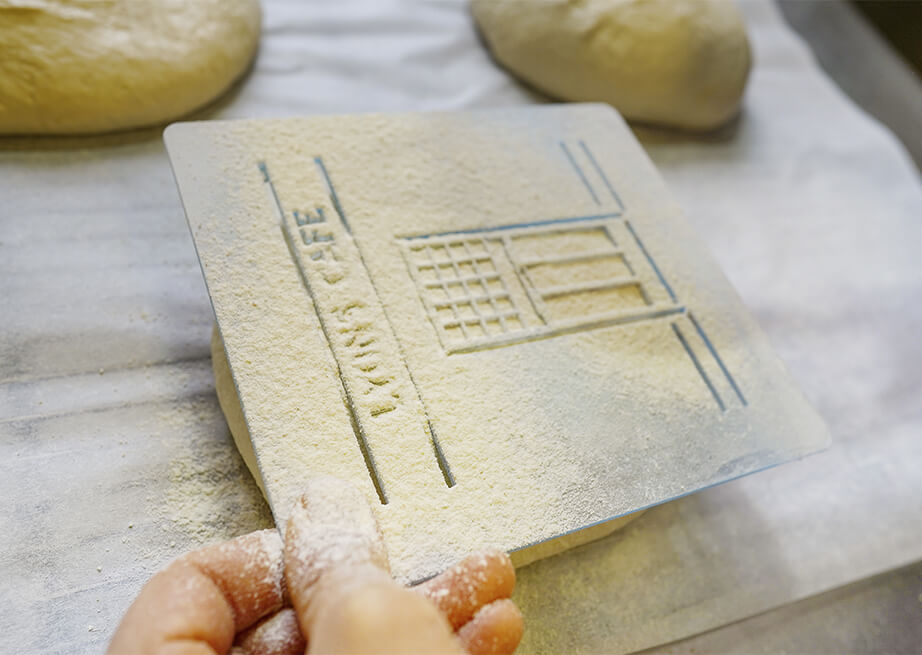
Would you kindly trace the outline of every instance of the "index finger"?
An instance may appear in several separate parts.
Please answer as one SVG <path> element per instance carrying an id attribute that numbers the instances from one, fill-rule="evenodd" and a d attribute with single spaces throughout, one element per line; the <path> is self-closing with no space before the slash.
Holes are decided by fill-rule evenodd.
<path id="1" fill-rule="evenodd" d="M 108 655 L 169 652 L 173 654 L 226 653 L 231 646 L 236 633 L 248 627 L 264 616 L 281 608 L 285 597 L 283 574 L 282 542 L 276 530 L 263 530 L 193 552 L 176 560 L 149 581 L 126 613 L 109 646 Z"/>
<path id="2" fill-rule="evenodd" d="M 483 607 L 497 600 L 509 598 L 513 591 L 515 583 L 515 570 L 510 559 L 506 553 L 496 550 L 488 550 L 466 558 L 435 577 L 416 586 L 413 590 L 423 595 L 433 602 L 445 615 L 455 630 L 467 623 Z"/>

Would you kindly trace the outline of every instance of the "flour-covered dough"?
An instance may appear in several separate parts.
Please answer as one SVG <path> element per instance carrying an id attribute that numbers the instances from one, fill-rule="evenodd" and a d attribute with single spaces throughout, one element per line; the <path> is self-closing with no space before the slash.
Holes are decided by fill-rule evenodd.
<path id="1" fill-rule="evenodd" d="M 20 0 L 0 3 L 0 134 L 46 133 L 65 134 L 100 132 L 152 125 L 174 119 L 204 105 L 225 91 L 246 69 L 256 50 L 260 29 L 259 0 Z"/>
<path id="2" fill-rule="evenodd" d="M 627 119 L 692 129 L 706 129 L 718 126 L 737 114 L 751 63 L 749 44 L 740 12 L 730 0 L 472 0 L 472 11 L 495 58 L 518 77 L 551 96 L 570 101 L 603 101 L 615 106 Z"/>
<path id="3" fill-rule="evenodd" d="M 232 436 L 239 451 L 245 463 L 264 496 L 266 492 L 258 466 L 254 449 L 227 359 L 223 341 L 216 326 L 212 330 L 211 345 L 212 365 L 217 396 Z"/>
<path id="4" fill-rule="evenodd" d="M 266 492 L 258 466 L 254 449 L 235 387 L 220 334 L 216 326 L 212 331 L 211 345 L 212 363 L 218 399 L 236 445 L 242 457 L 264 496 Z M 517 568 L 607 536 L 626 525 L 644 512 L 642 510 L 628 515 L 510 553 L 511 559 Z"/>

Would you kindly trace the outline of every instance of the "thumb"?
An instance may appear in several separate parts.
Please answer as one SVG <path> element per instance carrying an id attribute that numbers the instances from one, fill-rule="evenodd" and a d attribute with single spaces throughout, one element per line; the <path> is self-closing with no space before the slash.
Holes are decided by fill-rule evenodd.
<path id="1" fill-rule="evenodd" d="M 312 479 L 305 493 L 295 507 L 287 524 L 285 544 L 286 583 L 299 625 L 309 644 L 309 652 L 315 655 L 351 653 L 404 654 L 413 652 L 461 655 L 463 651 L 446 618 L 428 599 L 399 585 L 391 579 L 384 544 L 371 508 L 356 488 L 337 479 L 325 477 Z"/>
<path id="2" fill-rule="evenodd" d="M 309 480 L 304 493 L 294 507 L 287 524 L 285 539 L 285 577 L 292 604 L 297 614 L 302 632 L 307 635 L 316 616 L 315 599 L 335 580 L 336 589 L 342 591 L 353 584 L 362 584 L 375 580 L 389 580 L 389 566 L 385 546 L 376 520 L 367 501 L 355 486 L 334 477 L 319 476 Z"/>

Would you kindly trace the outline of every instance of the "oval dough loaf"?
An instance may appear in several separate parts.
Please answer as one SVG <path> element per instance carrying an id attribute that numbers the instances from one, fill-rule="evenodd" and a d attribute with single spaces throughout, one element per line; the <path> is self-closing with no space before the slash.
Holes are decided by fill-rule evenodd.
<path id="1" fill-rule="evenodd" d="M 112 131 L 161 123 L 190 112 L 220 95 L 245 71 L 256 50 L 260 29 L 259 0 L 25 0 L 13 4 L 0 2 L 0 134 L 67 134 Z"/>
<path id="2" fill-rule="evenodd" d="M 472 11 L 495 58 L 517 76 L 542 91 L 568 101 L 603 101 L 615 106 L 627 119 L 692 129 L 708 129 L 721 125 L 737 113 L 751 63 L 749 45 L 741 15 L 730 0 L 472 0 Z"/>
<path id="3" fill-rule="evenodd" d="M 254 450 L 227 360 L 222 339 L 216 325 L 212 331 L 211 346 L 212 362 L 217 396 L 236 445 L 262 493 L 266 495 Z M 515 566 L 520 567 L 570 549 L 602 538 L 611 534 L 642 514 L 642 510 L 625 516 L 513 552 L 510 556 Z"/>

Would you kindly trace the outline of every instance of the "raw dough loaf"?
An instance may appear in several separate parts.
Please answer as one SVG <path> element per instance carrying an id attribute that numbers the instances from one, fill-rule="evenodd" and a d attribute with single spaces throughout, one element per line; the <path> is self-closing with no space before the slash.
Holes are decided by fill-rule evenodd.
<path id="1" fill-rule="evenodd" d="M 248 429 L 227 359 L 223 341 L 216 326 L 213 327 L 211 339 L 211 350 L 213 371 L 217 396 L 231 433 L 237 447 L 248 469 L 265 497 L 267 496 Z"/>
<path id="2" fill-rule="evenodd" d="M 708 129 L 721 125 L 737 113 L 751 63 L 750 50 L 742 18 L 731 0 L 472 0 L 472 11 L 496 59 L 516 75 L 542 91 L 567 101 L 603 101 L 615 106 L 627 119 L 693 129 Z"/>
<path id="3" fill-rule="evenodd" d="M 168 121 L 204 105 L 225 91 L 246 69 L 255 52 L 260 32 L 260 10 L 258 0 L 24 0 L 12 3 L 0 1 L 0 134 L 27 133 L 73 134 L 134 128 Z"/>
<path id="4" fill-rule="evenodd" d="M 211 344 L 212 363 L 218 399 L 236 445 L 255 480 L 265 497 L 266 493 L 261 477 L 253 447 L 226 356 L 223 342 L 216 325 L 212 331 Z M 516 551 L 509 555 L 516 567 L 521 567 L 536 561 L 607 536 L 641 515 L 643 510 L 622 517 Z"/>

